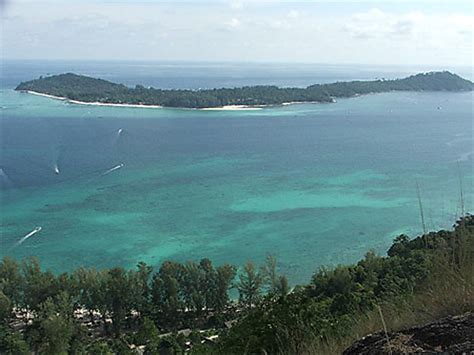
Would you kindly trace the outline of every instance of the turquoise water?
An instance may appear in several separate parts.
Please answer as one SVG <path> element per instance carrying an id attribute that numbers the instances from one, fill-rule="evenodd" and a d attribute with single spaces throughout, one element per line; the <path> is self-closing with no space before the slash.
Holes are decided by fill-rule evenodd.
<path id="1" fill-rule="evenodd" d="M 44 266 L 57 272 L 72 269 L 81 265 L 101 267 L 120 266 L 133 267 L 139 260 L 156 265 L 167 259 L 183 261 L 208 257 L 217 263 L 229 262 L 240 264 L 250 259 L 260 263 L 268 252 L 276 254 L 281 269 L 294 283 L 306 281 L 319 265 L 331 265 L 355 261 L 371 248 L 382 254 L 399 233 L 414 235 L 421 232 L 415 184 L 419 183 L 428 229 L 449 228 L 461 211 L 460 176 L 463 184 L 465 210 L 473 212 L 473 182 L 472 93 L 387 93 L 342 100 L 334 104 L 304 104 L 250 111 L 207 111 L 168 109 L 140 109 L 82 106 L 16 92 L 4 87 L 1 92 L 1 254 L 20 258 L 31 255 L 38 256 Z M 18 246 L 17 241 L 39 225 L 43 229 Z M 105 173 L 120 164 L 124 167 Z M 57 165 L 60 175 L 53 172 Z"/>

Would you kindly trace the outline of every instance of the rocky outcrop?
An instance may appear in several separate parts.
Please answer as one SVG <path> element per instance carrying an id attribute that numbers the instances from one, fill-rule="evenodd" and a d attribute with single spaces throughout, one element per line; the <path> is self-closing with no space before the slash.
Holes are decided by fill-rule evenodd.
<path id="1" fill-rule="evenodd" d="M 435 322 L 424 325 L 386 334 L 381 332 L 369 335 L 355 342 L 343 352 L 344 355 L 383 354 L 411 354 L 415 353 L 432 354 L 440 353 L 451 354 L 474 354 L 474 313 L 468 313 L 461 316 L 453 316 L 441 319 Z"/>

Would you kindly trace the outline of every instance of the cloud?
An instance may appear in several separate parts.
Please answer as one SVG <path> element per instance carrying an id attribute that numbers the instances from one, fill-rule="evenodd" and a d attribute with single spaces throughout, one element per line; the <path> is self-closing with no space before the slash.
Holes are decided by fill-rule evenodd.
<path id="1" fill-rule="evenodd" d="M 120 1 L 30 1 L 18 0 L 9 4 L 7 14 L 2 17 L 2 46 L 7 58 L 85 59 L 204 60 L 313 62 L 340 63 L 426 63 L 437 62 L 470 64 L 472 56 L 473 15 L 459 13 L 395 11 L 381 3 L 378 8 L 369 8 L 365 5 L 358 5 L 359 10 L 352 13 L 342 10 L 341 6 L 327 2 L 304 2 L 292 3 L 274 0 L 256 1 L 212 1 L 203 6 L 197 2 L 141 1 L 128 2 Z"/>
<path id="2" fill-rule="evenodd" d="M 373 8 L 365 12 L 355 14 L 350 17 L 346 24 L 343 25 L 343 30 L 350 34 L 352 37 L 361 39 L 380 38 L 387 40 L 393 39 L 395 37 L 406 37 L 415 40 L 420 40 L 424 38 L 429 41 L 435 38 L 440 41 L 446 40 L 454 34 L 459 33 L 472 33 L 472 23 L 474 23 L 474 17 L 466 15 L 458 15 L 424 14 L 420 12 L 396 13 L 385 12 L 377 8 Z"/>
<path id="3" fill-rule="evenodd" d="M 291 10 L 288 14 L 288 17 L 294 19 L 298 18 L 299 16 L 299 12 L 295 10 Z"/>
<path id="4" fill-rule="evenodd" d="M 396 35 L 400 35 L 402 36 L 411 34 L 415 26 L 415 25 L 412 21 L 404 20 L 400 20 L 391 25 L 390 29 L 390 33 Z"/>
<path id="5" fill-rule="evenodd" d="M 229 21 L 225 22 L 225 25 L 229 26 L 227 27 L 235 28 L 239 27 L 241 24 L 240 20 L 236 18 L 233 18 Z"/>
<path id="6" fill-rule="evenodd" d="M 243 3 L 239 1 L 231 1 L 230 4 L 231 9 L 235 10 L 239 10 L 243 9 Z"/>

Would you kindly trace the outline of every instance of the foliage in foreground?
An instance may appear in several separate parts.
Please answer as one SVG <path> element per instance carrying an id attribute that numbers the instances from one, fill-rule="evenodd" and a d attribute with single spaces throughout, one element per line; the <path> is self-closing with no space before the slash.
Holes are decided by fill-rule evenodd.
<path id="1" fill-rule="evenodd" d="M 0 354 L 25 354 L 31 351 L 47 354 L 83 353 L 106 354 L 131 354 L 136 345 L 141 346 L 147 354 L 180 353 L 186 348 L 194 354 L 338 353 L 355 338 L 381 328 L 381 313 L 389 329 L 473 309 L 473 294 L 474 216 L 467 216 L 457 222 L 453 231 L 434 232 L 411 240 L 403 235 L 396 238 L 386 258 L 370 252 L 358 264 L 318 270 L 308 285 L 298 286 L 289 293 L 287 280 L 276 273 L 276 260 L 270 256 L 260 270 L 248 262 L 238 274 L 234 265 L 214 267 L 208 259 L 182 264 L 166 261 L 155 273 L 150 266 L 140 263 L 135 271 L 116 268 L 101 271 L 81 268 L 69 274 L 56 275 L 41 270 L 37 259 L 28 259 L 20 264 L 7 257 L 0 264 Z M 239 294 L 239 303 L 231 302 L 228 289 L 235 286 Z M 236 324 L 226 330 L 229 320 Z M 218 340 L 209 338 L 219 334 Z"/>
<path id="2" fill-rule="evenodd" d="M 473 266 L 474 248 L 474 216 L 467 216 L 457 222 L 453 231 L 433 232 L 411 240 L 405 234 L 397 237 L 388 252 L 388 257 L 380 257 L 369 251 L 366 257 L 355 265 L 336 267 L 330 270 L 323 268 L 314 275 L 309 285 L 299 287 L 286 296 L 275 299 L 268 297 L 233 327 L 221 343 L 221 349 L 228 353 L 263 353 L 320 354 L 339 353 L 355 339 L 371 332 L 382 329 L 381 314 L 389 329 L 395 329 L 444 316 L 474 310 Z"/>

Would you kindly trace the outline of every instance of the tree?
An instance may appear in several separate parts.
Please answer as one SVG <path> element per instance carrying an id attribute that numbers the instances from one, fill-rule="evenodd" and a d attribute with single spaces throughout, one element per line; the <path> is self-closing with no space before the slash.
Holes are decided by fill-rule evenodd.
<path id="1" fill-rule="evenodd" d="M 50 354 L 66 354 L 70 346 L 70 342 L 77 327 L 73 313 L 73 309 L 71 299 L 66 293 L 62 292 L 54 298 L 49 298 L 38 306 L 38 314 L 29 332 L 30 341 L 34 347 L 41 353 Z"/>
<path id="2" fill-rule="evenodd" d="M 33 310 L 36 310 L 40 304 L 44 302 L 47 298 L 52 297 L 57 293 L 57 284 L 54 275 L 50 272 L 41 272 L 40 265 L 38 259 L 34 258 L 30 258 L 22 263 L 24 286 L 24 300 L 25 306 Z"/>
<path id="3" fill-rule="evenodd" d="M 150 283 L 150 279 L 153 269 L 152 267 L 143 262 L 139 262 L 137 266 L 137 270 L 136 274 L 138 286 L 139 296 L 138 301 L 137 299 L 136 309 L 139 315 L 148 314 L 149 312 L 149 307 L 151 292 Z"/>
<path id="4" fill-rule="evenodd" d="M 84 308 L 88 310 L 91 322 L 94 322 L 94 318 L 93 313 L 94 310 L 104 309 L 105 307 L 100 305 L 105 302 L 98 296 L 101 294 L 101 274 L 94 269 L 87 269 L 82 267 L 74 271 L 72 277 L 77 288 L 78 297 L 78 301 Z"/>
<path id="5" fill-rule="evenodd" d="M 146 345 L 146 354 L 155 354 L 157 353 L 160 340 L 159 333 L 157 328 L 153 321 L 148 318 L 149 317 L 144 317 L 140 328 L 136 335 L 135 340 L 136 344 Z"/>
<path id="6" fill-rule="evenodd" d="M 79 290 L 77 281 L 73 275 L 65 272 L 57 276 L 56 280 L 57 288 L 57 293 L 65 292 L 70 296 L 75 306 L 77 306 L 79 301 Z"/>
<path id="7" fill-rule="evenodd" d="M 282 296 L 286 296 L 289 292 L 290 290 L 287 278 L 283 275 L 280 275 L 278 279 L 278 282 L 275 290 L 277 295 Z"/>
<path id="8" fill-rule="evenodd" d="M 237 287 L 239 294 L 239 299 L 242 303 L 248 307 L 250 307 L 256 304 L 260 297 L 262 282 L 262 276 L 257 272 L 253 263 L 249 261 L 244 265 L 243 271 L 239 276 L 239 281 Z"/>
<path id="9" fill-rule="evenodd" d="M 12 309 L 12 304 L 7 296 L 0 290 L 0 324 L 7 323 L 8 320 L 11 315 Z"/>
<path id="10" fill-rule="evenodd" d="M 9 355 L 26 355 L 31 353 L 28 348 L 28 344 L 24 340 L 20 332 L 14 332 L 4 325 L 0 325 L 0 354 Z"/>
<path id="11" fill-rule="evenodd" d="M 182 293 L 179 280 L 183 284 L 184 273 L 182 264 L 167 261 L 162 264 L 158 272 L 153 276 L 152 285 L 152 300 L 153 306 L 159 317 L 160 324 L 167 326 L 171 326 L 171 328 L 176 328 L 179 323 L 179 313 L 183 307 L 183 302 L 180 293 Z"/>
<path id="12" fill-rule="evenodd" d="M 18 262 L 11 258 L 7 256 L 5 256 L 0 264 L 0 286 L 4 294 L 7 296 L 14 306 L 20 306 L 22 303 L 22 293 L 24 287 L 23 282 L 23 278 L 20 272 L 20 268 Z"/>
<path id="13" fill-rule="evenodd" d="M 111 314 L 114 333 L 117 338 L 120 334 L 120 332 L 127 315 L 132 309 L 134 298 L 134 293 L 133 272 L 127 272 L 122 268 L 113 268 L 108 271 L 107 286 L 107 295 L 106 299 L 107 309 Z"/>
<path id="14" fill-rule="evenodd" d="M 199 263 L 200 277 L 197 292 L 199 298 L 203 297 L 202 305 L 197 306 L 200 312 L 204 307 L 211 308 L 214 303 L 215 293 L 216 273 L 213 267 L 211 260 L 207 258 L 203 258 Z"/>
<path id="15" fill-rule="evenodd" d="M 194 262 L 187 262 L 184 266 L 180 285 L 179 285 L 185 307 L 189 310 L 196 311 L 200 311 L 205 307 L 206 301 L 204 292 L 202 292 L 201 286 L 204 282 L 204 276 L 201 269 L 199 265 Z"/>
<path id="16" fill-rule="evenodd" d="M 390 248 L 387 253 L 389 256 L 393 256 L 398 255 L 406 256 L 406 253 L 409 252 L 408 245 L 409 241 L 409 237 L 403 234 L 401 234 L 394 239 L 393 244 Z"/>
<path id="17" fill-rule="evenodd" d="M 162 275 L 156 274 L 153 279 L 152 286 L 152 294 L 153 304 L 159 316 L 159 320 L 166 326 L 173 328 L 176 328 L 178 324 L 178 313 L 181 308 L 181 302 L 179 296 L 179 285 L 177 280 L 173 276 L 166 274 Z"/>
<path id="18" fill-rule="evenodd" d="M 102 355 L 112 355 L 114 354 L 107 343 L 102 341 L 97 341 L 93 343 L 87 348 L 87 354 Z"/>
<path id="19" fill-rule="evenodd" d="M 107 315 L 109 308 L 108 298 L 109 290 L 109 283 L 110 275 L 107 270 L 97 271 L 93 269 L 89 271 L 92 273 L 89 276 L 90 280 L 89 289 L 91 301 L 91 306 L 93 310 L 98 310 L 101 316 L 105 331 L 108 335 L 109 329 L 107 319 Z"/>
<path id="20" fill-rule="evenodd" d="M 216 284 L 214 292 L 215 298 L 213 305 L 218 311 L 223 310 L 229 301 L 228 291 L 232 286 L 232 281 L 234 280 L 236 273 L 236 268 L 229 264 L 224 264 L 216 269 L 217 276 L 216 277 Z"/>

